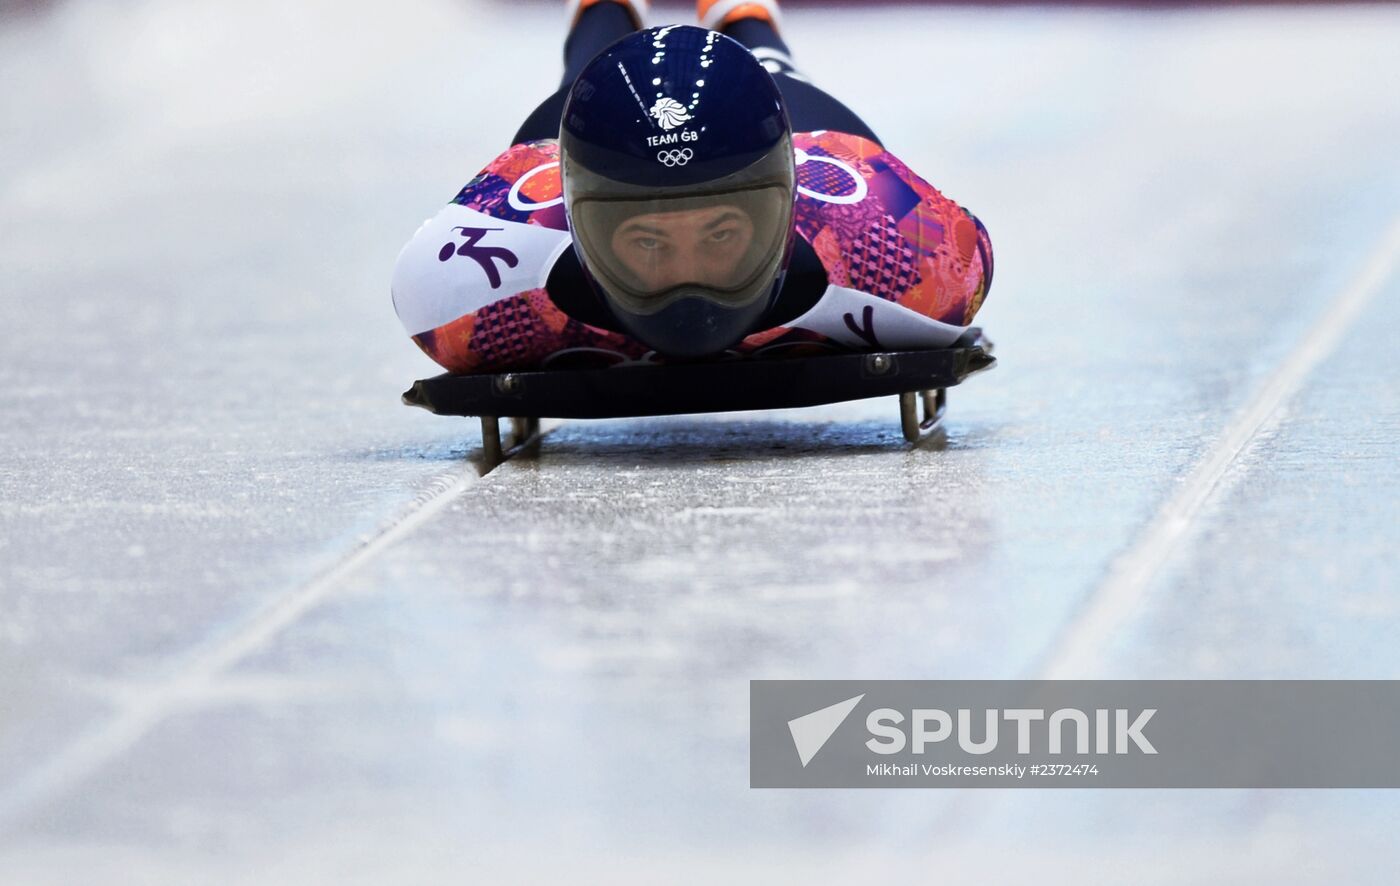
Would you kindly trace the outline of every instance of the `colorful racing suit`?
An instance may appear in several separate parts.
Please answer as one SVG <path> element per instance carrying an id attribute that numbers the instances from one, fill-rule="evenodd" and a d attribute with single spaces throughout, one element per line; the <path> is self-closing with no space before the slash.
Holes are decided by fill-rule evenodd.
<path id="1" fill-rule="evenodd" d="M 962 335 L 983 303 L 992 278 L 993 258 L 988 232 L 975 217 L 944 196 L 873 141 L 851 134 L 820 131 L 794 134 L 798 191 L 795 216 L 796 233 L 816 251 L 829 285 L 813 307 L 785 324 L 751 334 L 733 349 L 738 355 L 762 357 L 836 350 L 944 348 Z M 582 322 L 559 309 L 545 288 L 553 267 L 572 245 L 564 210 L 556 141 L 533 141 L 512 146 L 463 188 L 454 201 L 420 228 L 398 257 L 391 288 L 395 309 L 408 332 L 427 355 L 452 373 L 468 373 L 657 361 L 659 356 L 627 335 Z"/>

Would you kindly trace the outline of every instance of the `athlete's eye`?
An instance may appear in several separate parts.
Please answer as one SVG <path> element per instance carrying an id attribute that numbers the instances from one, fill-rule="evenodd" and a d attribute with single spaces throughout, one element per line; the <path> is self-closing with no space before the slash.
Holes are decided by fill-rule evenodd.
<path id="1" fill-rule="evenodd" d="M 733 229 L 722 229 L 711 234 L 710 238 L 712 242 L 721 243 L 729 241 L 733 239 L 735 233 Z"/>
<path id="2" fill-rule="evenodd" d="M 659 239 L 651 237 L 640 237 L 633 240 L 634 245 L 646 251 L 653 251 L 658 250 L 663 246 Z"/>

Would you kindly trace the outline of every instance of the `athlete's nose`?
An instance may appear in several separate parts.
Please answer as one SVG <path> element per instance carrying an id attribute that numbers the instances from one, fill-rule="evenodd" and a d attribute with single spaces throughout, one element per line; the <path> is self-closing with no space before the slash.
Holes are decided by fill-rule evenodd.
<path id="1" fill-rule="evenodd" d="M 669 288 L 686 283 L 702 282 L 704 267 L 700 253 L 691 246 L 680 246 L 674 249 L 669 261 L 662 268 L 658 288 L 662 289 Z"/>

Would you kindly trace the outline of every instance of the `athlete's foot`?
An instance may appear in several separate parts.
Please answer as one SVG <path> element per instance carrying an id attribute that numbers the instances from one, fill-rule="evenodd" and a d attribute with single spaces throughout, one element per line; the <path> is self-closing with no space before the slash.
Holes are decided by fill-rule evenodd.
<path id="1" fill-rule="evenodd" d="M 571 26 L 576 23 L 583 12 L 589 8 L 602 3 L 616 3 L 626 8 L 633 20 L 634 27 L 641 30 L 645 25 L 646 16 L 649 10 L 650 0 L 567 0 L 566 5 Z"/>
<path id="2" fill-rule="evenodd" d="M 780 23 L 780 15 L 777 0 L 697 0 L 697 16 L 701 26 L 711 30 L 721 30 L 732 23 L 745 19 L 754 19 L 767 22 L 777 30 Z"/>

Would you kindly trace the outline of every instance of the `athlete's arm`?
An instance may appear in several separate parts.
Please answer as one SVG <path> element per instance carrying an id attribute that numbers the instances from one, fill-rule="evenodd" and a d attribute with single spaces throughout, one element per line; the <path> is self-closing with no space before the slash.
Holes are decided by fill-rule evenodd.
<path id="1" fill-rule="evenodd" d="M 552 271 L 572 244 L 563 215 L 556 146 L 548 141 L 513 146 L 464 187 L 454 200 L 421 226 L 399 255 L 390 287 L 395 310 L 408 333 L 426 354 L 450 372 L 463 373 L 539 368 L 561 352 L 579 349 L 607 350 L 630 358 L 636 350 L 635 344 L 619 335 L 574 320 L 557 307 L 545 290 Z"/>

